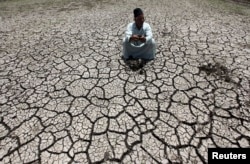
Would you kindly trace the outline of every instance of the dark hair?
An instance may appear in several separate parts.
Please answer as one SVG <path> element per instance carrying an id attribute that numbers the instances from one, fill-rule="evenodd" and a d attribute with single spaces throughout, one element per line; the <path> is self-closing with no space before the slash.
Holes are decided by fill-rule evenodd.
<path id="1" fill-rule="evenodd" d="M 136 17 L 143 14 L 143 11 L 139 8 L 135 8 L 133 12 L 134 12 L 134 17 Z"/>

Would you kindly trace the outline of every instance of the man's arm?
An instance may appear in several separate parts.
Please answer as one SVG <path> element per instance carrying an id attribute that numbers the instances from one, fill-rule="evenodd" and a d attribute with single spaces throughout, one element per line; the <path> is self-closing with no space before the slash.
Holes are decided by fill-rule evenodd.
<path id="1" fill-rule="evenodd" d="M 152 32 L 150 25 L 147 24 L 145 31 L 146 35 L 146 43 L 152 40 L 153 35 Z"/>
<path id="2" fill-rule="evenodd" d="M 133 29 L 132 31 L 133 27 L 133 23 L 129 23 L 131 24 L 128 24 L 126 32 L 125 31 L 126 36 L 126 40 L 130 42 L 131 41 L 137 41 L 141 39 L 138 35 L 133 35 Z"/>
<path id="3" fill-rule="evenodd" d="M 129 41 L 130 41 L 130 39 L 132 35 L 132 24 L 130 24 L 132 23 L 128 24 L 125 34 L 126 40 Z"/>

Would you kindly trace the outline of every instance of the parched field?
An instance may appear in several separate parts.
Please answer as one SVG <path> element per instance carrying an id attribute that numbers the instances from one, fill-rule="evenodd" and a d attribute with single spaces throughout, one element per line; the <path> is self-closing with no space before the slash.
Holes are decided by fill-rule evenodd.
<path id="1" fill-rule="evenodd" d="M 11 163 L 15 164 L 26 163 L 82 163 L 181 163 L 186 164 L 207 163 L 208 148 L 219 147 L 245 148 L 250 146 L 250 10 L 249 3 L 245 2 L 239 4 L 233 1 L 169 0 L 130 0 L 128 4 L 127 0 L 102 0 L 82 1 L 56 0 L 52 1 L 42 0 L 38 2 L 27 0 L 0 0 L 0 163 Z M 138 6 L 144 10 L 146 21 L 151 25 L 157 45 L 156 59 L 148 63 L 140 71 L 133 71 L 122 61 L 122 40 L 127 24 L 133 20 L 132 10 Z"/>

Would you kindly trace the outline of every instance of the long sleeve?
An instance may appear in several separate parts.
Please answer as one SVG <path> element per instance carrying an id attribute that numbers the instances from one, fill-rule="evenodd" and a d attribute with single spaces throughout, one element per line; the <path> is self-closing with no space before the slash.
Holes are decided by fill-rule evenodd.
<path id="1" fill-rule="evenodd" d="M 147 43 L 152 40 L 153 35 L 152 32 L 150 25 L 147 24 L 146 29 L 145 27 L 146 39 L 146 43 Z"/>
<path id="2" fill-rule="evenodd" d="M 132 36 L 133 32 L 132 31 L 132 23 L 128 24 L 125 34 L 126 41 L 129 41 L 131 36 Z"/>

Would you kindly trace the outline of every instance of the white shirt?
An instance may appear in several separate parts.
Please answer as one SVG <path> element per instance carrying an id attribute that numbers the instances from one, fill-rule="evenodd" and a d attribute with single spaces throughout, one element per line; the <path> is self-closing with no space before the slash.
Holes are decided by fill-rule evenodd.
<path id="1" fill-rule="evenodd" d="M 141 35 L 145 37 L 146 37 L 146 43 L 151 40 L 152 40 L 152 32 L 151 28 L 149 24 L 144 22 L 143 25 L 140 30 L 137 28 L 135 22 L 131 23 L 129 23 L 127 27 L 127 29 L 125 33 L 126 35 L 126 40 L 129 41 L 130 37 L 133 35 Z"/>

